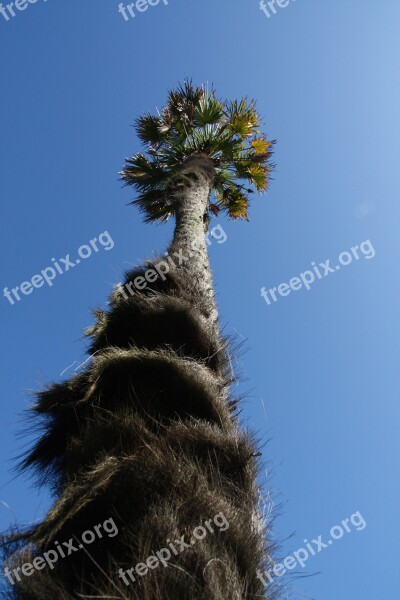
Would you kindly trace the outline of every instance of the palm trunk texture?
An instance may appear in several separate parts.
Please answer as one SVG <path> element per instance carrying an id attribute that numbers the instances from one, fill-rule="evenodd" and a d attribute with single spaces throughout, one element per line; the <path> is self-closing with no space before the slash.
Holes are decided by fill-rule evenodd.
<path id="1" fill-rule="evenodd" d="M 262 523 L 258 515 L 259 492 L 256 483 L 256 448 L 250 436 L 238 427 L 235 400 L 229 397 L 229 387 L 232 381 L 226 340 L 221 336 L 204 233 L 203 217 L 214 177 L 213 163 L 201 154 L 186 161 L 171 183 L 170 194 L 177 207 L 176 226 L 168 257 L 162 256 L 126 274 L 124 285 L 113 292 L 108 311 L 96 311 L 97 321 L 90 331 L 92 361 L 85 371 L 38 394 L 34 411 L 41 420 L 41 436 L 23 466 L 35 469 L 43 484 L 51 484 L 56 500 L 45 520 L 20 538 L 19 548 L 10 553 L 7 564 L 13 569 L 69 539 L 80 540 L 83 532 L 112 517 L 119 531 L 114 537 L 103 536 L 78 551 L 58 560 L 53 569 L 47 567 L 16 583 L 11 597 L 23 600 L 46 600 L 96 597 L 147 600 L 247 600 L 265 597 L 264 587 L 255 572 L 265 564 L 266 550 Z M 118 574 L 118 569 L 128 570 L 177 539 L 190 540 L 194 529 L 221 512 L 230 527 L 208 531 L 205 537 L 170 558 L 166 567 L 162 564 L 126 584 Z M 141 291 L 127 292 L 129 284 L 164 260 L 170 268 Z"/>

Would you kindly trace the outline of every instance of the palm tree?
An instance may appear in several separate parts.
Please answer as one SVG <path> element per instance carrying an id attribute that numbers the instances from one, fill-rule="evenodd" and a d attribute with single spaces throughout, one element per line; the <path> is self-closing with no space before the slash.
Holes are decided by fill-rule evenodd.
<path id="1" fill-rule="evenodd" d="M 77 547 L 85 532 L 104 522 L 114 523 L 119 533 L 111 536 L 105 534 L 53 564 L 15 582 L 11 597 L 25 600 L 92 598 L 207 600 L 244 600 L 272 597 L 273 590 L 265 590 L 255 571 L 263 567 L 271 551 L 258 508 L 257 449 L 252 437 L 240 428 L 237 419 L 237 401 L 228 394 L 232 378 L 227 340 L 221 335 L 204 233 L 212 216 L 225 212 L 233 219 L 247 219 L 250 193 L 267 190 L 272 145 L 259 130 L 259 118 L 253 101 L 220 102 L 213 91 L 187 82 L 169 94 L 166 106 L 157 116 L 147 114 L 137 120 L 137 132 L 147 151 L 127 159 L 121 178 L 138 191 L 134 203 L 144 212 L 146 221 L 162 221 L 175 216 L 176 228 L 167 254 L 127 273 L 124 282 L 111 293 L 108 310 L 96 310 L 96 322 L 87 333 L 92 340 L 89 350 L 93 357 L 86 370 L 39 393 L 34 411 L 41 421 L 41 436 L 21 466 L 35 469 L 41 484 L 50 484 L 55 496 L 54 506 L 41 524 L 16 536 L 7 561 L 10 570 L 72 539 Z M 168 548 L 172 558 L 153 567 L 131 568 L 163 548 Z M 192 536 L 198 525 L 207 533 L 200 541 Z M 193 541 L 178 551 L 174 539 Z"/>

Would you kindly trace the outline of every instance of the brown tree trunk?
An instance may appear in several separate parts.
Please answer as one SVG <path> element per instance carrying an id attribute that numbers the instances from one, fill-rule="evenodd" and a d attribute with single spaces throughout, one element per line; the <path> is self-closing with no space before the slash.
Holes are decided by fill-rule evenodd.
<path id="1" fill-rule="evenodd" d="M 43 434 L 23 464 L 35 468 L 44 483 L 52 483 L 57 499 L 45 520 L 25 536 L 25 546 L 9 558 L 9 565 L 18 566 L 55 547 L 56 543 L 73 539 L 77 548 L 83 533 L 112 518 L 119 531 L 113 538 L 105 535 L 67 557 L 59 559 L 53 569 L 42 570 L 22 579 L 13 590 L 19 600 L 44 600 L 101 597 L 141 600 L 253 600 L 264 597 L 263 587 L 256 575 L 264 560 L 263 540 L 257 515 L 258 495 L 256 485 L 255 445 L 246 433 L 240 431 L 227 397 L 230 381 L 226 344 L 220 333 L 203 225 L 203 219 L 214 176 L 213 164 L 203 155 L 188 160 L 171 183 L 170 194 L 177 206 L 176 230 L 168 253 L 175 260 L 168 273 L 141 290 L 128 295 L 120 288 L 112 294 L 109 311 L 97 311 L 97 322 L 91 330 L 93 359 L 85 371 L 40 393 L 34 412 L 43 419 Z M 136 566 L 167 547 L 172 557 L 143 575 L 137 573 Z M 127 274 L 124 288 L 156 266 L 156 259 Z M 183 539 L 189 544 L 175 553 L 170 543 Z M 192 536 L 199 525 L 207 532 L 200 541 Z M 188 257 L 181 265 L 176 255 Z"/>

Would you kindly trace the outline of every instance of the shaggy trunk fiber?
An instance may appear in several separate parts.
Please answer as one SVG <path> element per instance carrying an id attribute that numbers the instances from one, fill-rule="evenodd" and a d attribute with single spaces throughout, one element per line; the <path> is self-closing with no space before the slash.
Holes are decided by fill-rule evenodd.
<path id="1" fill-rule="evenodd" d="M 12 569 L 73 538 L 77 550 L 56 562 L 53 569 L 47 567 L 16 583 L 13 597 L 25 600 L 45 600 L 100 597 L 142 600 L 252 600 L 265 597 L 263 587 L 255 572 L 264 564 L 265 548 L 257 514 L 258 494 L 256 486 L 255 448 L 247 433 L 239 431 L 234 412 L 235 401 L 228 399 L 230 376 L 226 341 L 220 335 L 202 219 L 214 176 L 212 162 L 202 155 L 186 162 L 171 184 L 171 199 L 178 206 L 176 228 L 168 259 L 164 256 L 126 274 L 125 283 L 111 295 L 109 311 L 96 311 L 97 323 L 90 329 L 92 361 L 85 371 L 40 393 L 35 411 L 43 420 L 43 434 L 23 464 L 36 469 L 43 483 L 51 483 L 57 500 L 45 520 L 26 535 L 23 547 L 9 556 L 8 564 Z M 79 550 L 83 533 L 112 518 L 119 532 L 111 537 L 105 533 Z M 162 549 L 169 549 L 171 558 L 140 573 L 133 568 Z M 148 285 L 138 292 L 131 283 L 147 273 Z M 198 525 L 205 528 L 197 538 L 194 533 Z M 174 540 L 185 540 L 185 547 Z"/>

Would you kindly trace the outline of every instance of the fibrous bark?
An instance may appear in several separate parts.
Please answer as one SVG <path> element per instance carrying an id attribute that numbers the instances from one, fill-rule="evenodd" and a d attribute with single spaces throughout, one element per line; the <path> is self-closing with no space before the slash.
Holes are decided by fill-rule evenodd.
<path id="1" fill-rule="evenodd" d="M 234 400 L 229 398 L 230 374 L 227 343 L 220 333 L 204 233 L 203 217 L 214 177 L 212 162 L 200 155 L 186 162 L 170 184 L 171 199 L 177 206 L 176 229 L 168 254 L 181 253 L 187 258 L 183 264 L 169 262 L 169 271 L 140 292 L 126 293 L 126 286 L 166 257 L 164 256 L 126 274 L 124 285 L 113 292 L 108 311 L 97 311 L 97 321 L 90 331 L 92 361 L 85 371 L 40 393 L 34 411 L 41 417 L 44 431 L 23 465 L 35 468 L 43 483 L 52 485 L 57 500 L 44 521 L 25 535 L 22 548 L 9 557 L 10 566 L 31 560 L 59 542 L 80 537 L 83 532 L 112 517 L 120 531 L 114 538 L 103 537 L 84 549 L 58 561 L 54 568 L 38 571 L 13 588 L 14 597 L 23 600 L 52 600 L 94 596 L 144 600 L 247 600 L 264 597 L 264 589 L 255 572 L 264 564 L 266 549 L 257 508 L 255 446 L 249 435 L 238 427 Z M 230 526 L 224 531 L 216 531 L 178 555 L 166 567 L 160 566 L 126 586 L 118 575 L 118 568 L 129 569 L 175 539 L 190 535 L 194 528 L 222 512 Z"/>

